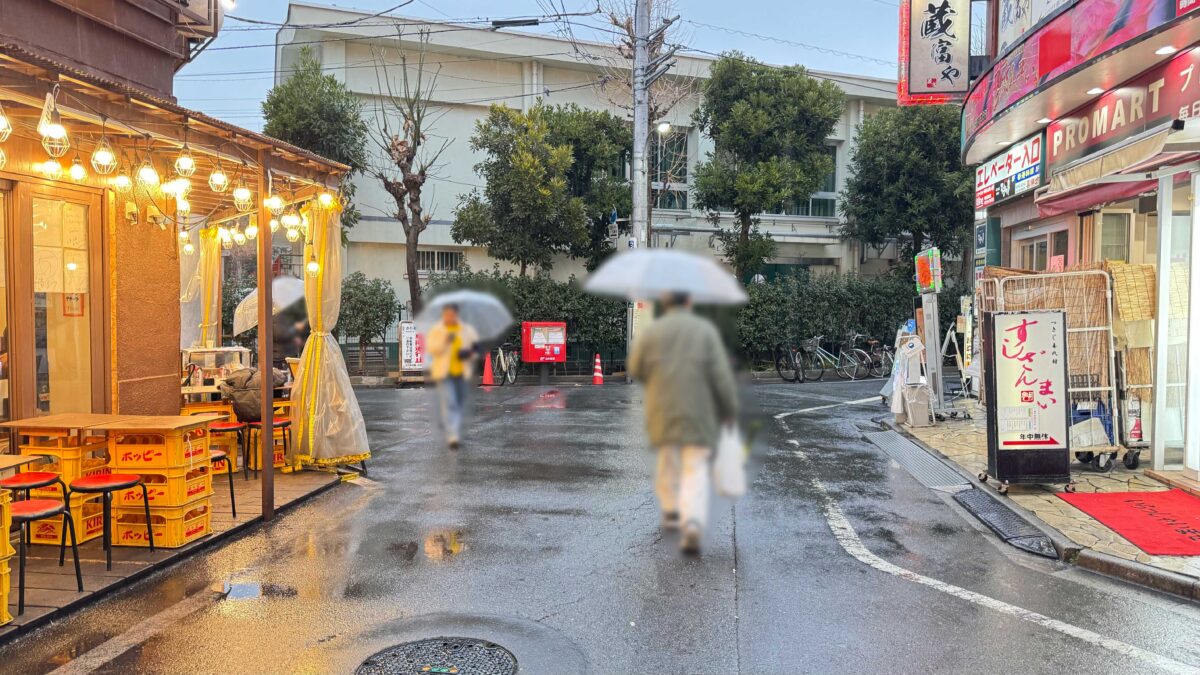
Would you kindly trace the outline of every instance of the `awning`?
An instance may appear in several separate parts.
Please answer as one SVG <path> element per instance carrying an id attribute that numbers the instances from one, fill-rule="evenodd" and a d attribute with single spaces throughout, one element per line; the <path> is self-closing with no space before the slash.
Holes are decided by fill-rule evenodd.
<path id="1" fill-rule="evenodd" d="M 1187 161 L 1196 158 L 1195 152 L 1178 152 L 1169 150 L 1168 143 L 1175 131 L 1168 126 L 1134 138 L 1097 156 L 1075 163 L 1052 175 L 1048 188 L 1036 197 L 1039 216 L 1049 217 L 1065 213 L 1085 210 L 1099 205 L 1131 198 L 1156 187 L 1159 177 L 1152 173 L 1158 168 Z"/>

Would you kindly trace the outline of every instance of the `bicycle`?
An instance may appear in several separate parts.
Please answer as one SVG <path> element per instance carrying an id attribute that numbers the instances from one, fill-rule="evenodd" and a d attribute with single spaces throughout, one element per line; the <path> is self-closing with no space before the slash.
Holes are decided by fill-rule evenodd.
<path id="1" fill-rule="evenodd" d="M 836 355 L 825 349 L 821 344 L 824 335 L 818 335 L 801 343 L 799 360 L 802 377 L 806 380 L 820 381 L 823 377 L 826 370 L 832 367 L 841 379 L 857 379 L 866 375 L 859 375 L 860 369 L 865 368 L 864 364 L 852 353 L 852 349 L 841 348 Z"/>
<path id="2" fill-rule="evenodd" d="M 511 343 L 506 342 L 499 346 L 495 357 L 492 361 L 492 367 L 493 375 L 497 385 L 502 386 L 506 383 L 515 385 L 520 367 L 520 357 L 518 352 Z"/>
<path id="3" fill-rule="evenodd" d="M 804 381 L 803 372 L 799 366 L 798 352 L 790 343 L 780 342 L 773 348 L 773 359 L 777 373 L 784 382 L 800 382 Z"/>
<path id="4" fill-rule="evenodd" d="M 889 345 L 883 344 L 880 340 L 871 339 L 867 340 L 868 346 L 867 353 L 870 360 L 869 365 L 870 374 L 875 377 L 886 377 L 890 375 L 894 366 L 894 348 Z"/>
<path id="5" fill-rule="evenodd" d="M 858 342 L 865 338 L 862 334 L 852 331 L 847 333 L 847 339 L 839 353 L 849 353 L 855 362 L 854 376 L 849 379 L 860 379 L 875 376 L 872 369 L 872 357 L 864 350 L 856 346 Z"/>

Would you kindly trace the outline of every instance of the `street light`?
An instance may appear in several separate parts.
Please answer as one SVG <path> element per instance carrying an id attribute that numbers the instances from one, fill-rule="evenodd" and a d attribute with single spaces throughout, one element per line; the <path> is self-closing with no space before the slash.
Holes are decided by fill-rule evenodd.
<path id="1" fill-rule="evenodd" d="M 670 132 L 672 128 L 671 123 L 664 121 L 657 124 L 657 131 L 660 135 L 664 135 Z"/>

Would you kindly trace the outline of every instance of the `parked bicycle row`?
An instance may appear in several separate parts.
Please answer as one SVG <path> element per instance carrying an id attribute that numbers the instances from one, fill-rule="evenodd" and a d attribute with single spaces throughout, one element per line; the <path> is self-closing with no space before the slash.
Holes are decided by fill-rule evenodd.
<path id="1" fill-rule="evenodd" d="M 892 346 L 855 332 L 847 333 L 843 343 L 826 345 L 823 334 L 797 343 L 779 343 L 774 347 L 772 356 L 777 373 L 785 382 L 821 381 L 828 371 L 833 371 L 840 379 L 851 380 L 864 379 L 870 377 L 886 377 L 890 375 L 894 364 L 894 350 Z"/>

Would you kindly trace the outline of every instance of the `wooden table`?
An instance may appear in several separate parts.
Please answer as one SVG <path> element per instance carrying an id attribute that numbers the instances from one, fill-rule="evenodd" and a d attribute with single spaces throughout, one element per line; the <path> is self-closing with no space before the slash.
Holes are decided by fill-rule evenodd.
<path id="1" fill-rule="evenodd" d="M 193 429 L 205 427 L 209 424 L 227 418 L 222 414 L 199 414 L 184 416 L 123 416 L 87 428 L 91 430 L 113 432 L 132 432 L 136 431 L 151 432 L 185 432 Z"/>
<path id="2" fill-rule="evenodd" d="M 99 413 L 61 413 L 4 422 L 0 423 L 0 428 L 11 428 L 19 430 L 42 431 L 67 430 L 82 430 L 132 417 L 127 415 L 118 415 Z"/>
<path id="3" fill-rule="evenodd" d="M 40 456 L 28 456 L 4 454 L 0 456 L 0 475 L 6 471 L 13 470 L 30 463 L 43 461 Z"/>

